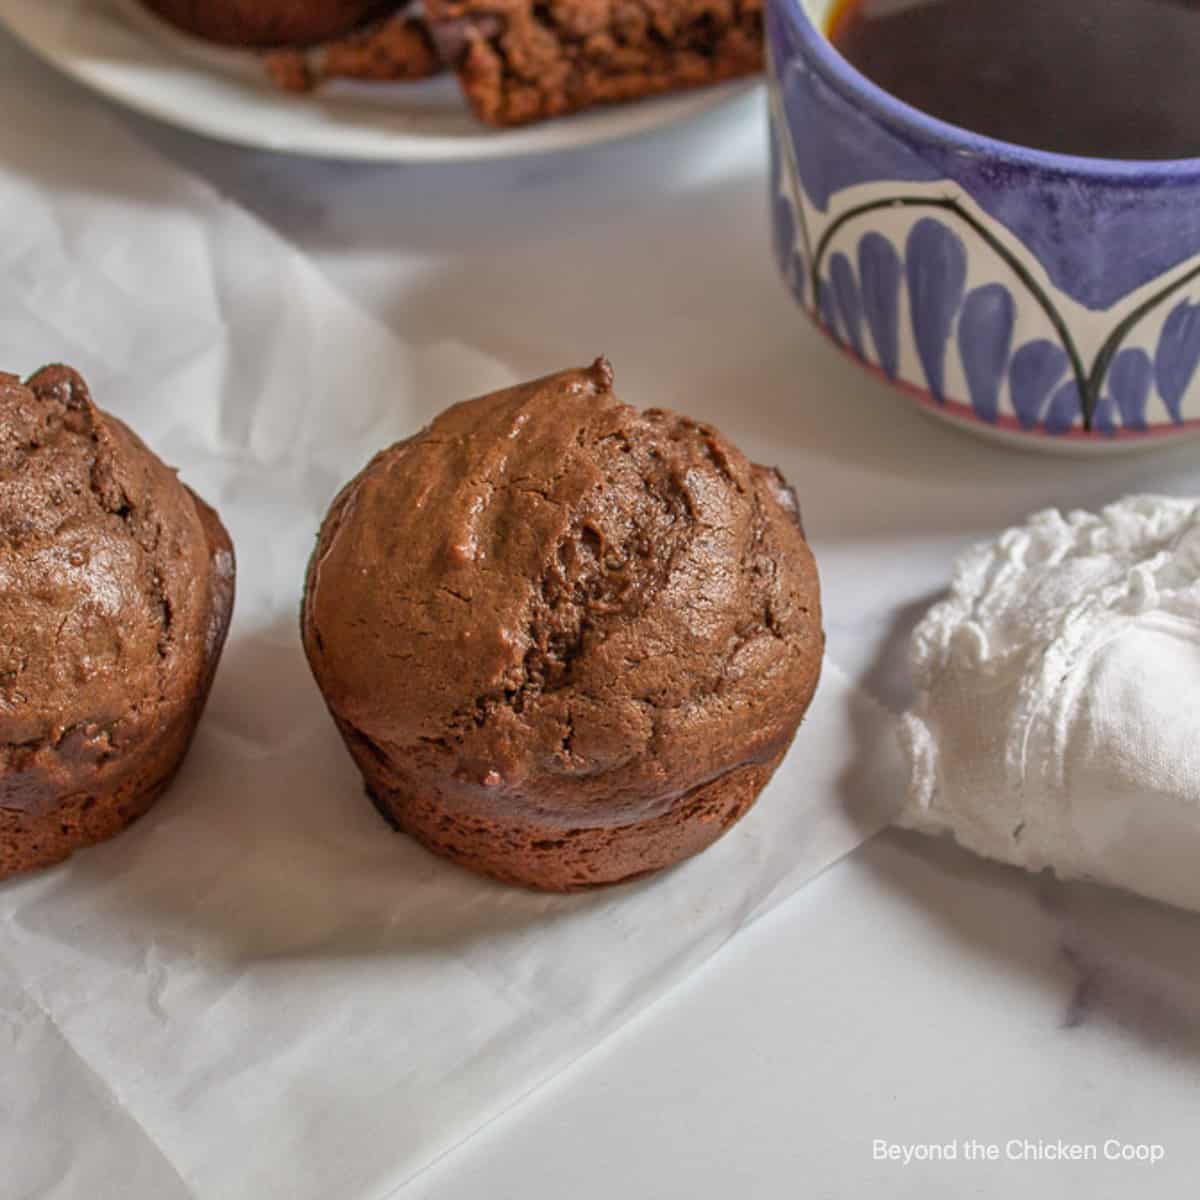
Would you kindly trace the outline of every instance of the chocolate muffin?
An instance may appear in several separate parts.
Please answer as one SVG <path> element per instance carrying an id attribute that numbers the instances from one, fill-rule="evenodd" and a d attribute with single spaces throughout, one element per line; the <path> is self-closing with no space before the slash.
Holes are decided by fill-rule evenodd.
<path id="1" fill-rule="evenodd" d="M 23 384 L 14 375 L 0 374 L 0 877 L 56 863 L 80 848 L 115 835 L 148 809 L 164 789 L 184 757 L 205 701 L 231 617 L 235 564 L 230 540 L 213 510 L 192 494 L 123 423 L 96 408 L 80 375 L 65 366 L 46 367 Z"/>
<path id="2" fill-rule="evenodd" d="M 342 36 L 373 16 L 398 7 L 394 0 L 235 0 L 143 0 L 149 8 L 168 21 L 191 33 L 215 42 L 244 46 L 304 45 Z"/>
<path id="3" fill-rule="evenodd" d="M 747 811 L 783 757 L 815 691 L 823 653 L 818 578 L 792 493 L 775 471 L 754 466 L 713 428 L 668 411 L 637 411 L 615 399 L 609 365 L 600 359 L 588 369 L 567 371 L 452 407 L 421 433 L 380 453 L 337 497 L 323 525 L 308 573 L 302 620 L 303 642 L 319 687 L 381 813 L 441 855 L 502 880 L 560 892 L 615 882 L 667 866 L 708 846 Z"/>

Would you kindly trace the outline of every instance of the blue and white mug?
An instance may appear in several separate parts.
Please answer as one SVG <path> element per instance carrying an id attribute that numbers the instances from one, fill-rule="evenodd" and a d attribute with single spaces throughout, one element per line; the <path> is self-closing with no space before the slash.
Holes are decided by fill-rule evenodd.
<path id="1" fill-rule="evenodd" d="M 1118 448 L 1200 428 L 1200 159 L 1148 162 L 1081 158 L 1024 148 L 973 133 L 921 113 L 870 82 L 838 53 L 823 33 L 837 0 L 766 0 L 771 122 L 771 205 L 776 257 L 797 301 L 842 348 L 934 412 L 974 429 L 1048 448 Z"/>

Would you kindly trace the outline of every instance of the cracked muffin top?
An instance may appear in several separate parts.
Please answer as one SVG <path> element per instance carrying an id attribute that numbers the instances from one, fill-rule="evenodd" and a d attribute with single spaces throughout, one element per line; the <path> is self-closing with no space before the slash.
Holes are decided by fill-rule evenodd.
<path id="1" fill-rule="evenodd" d="M 823 645 L 816 571 L 792 494 L 777 472 L 754 466 L 713 428 L 665 410 L 638 411 L 616 400 L 606 360 L 572 370 L 451 407 L 422 432 L 380 453 L 340 494 L 325 521 L 309 572 L 302 631 L 314 673 L 343 732 L 357 739 L 403 783 L 420 780 L 439 794 L 485 789 L 494 803 L 550 822 L 625 823 L 665 811 L 680 794 L 746 763 L 770 760 L 788 743 L 816 685 Z"/>
<path id="2" fill-rule="evenodd" d="M 123 749 L 159 735 L 180 706 L 191 704 L 222 632 L 232 594 L 232 556 L 227 548 L 215 555 L 196 499 L 124 424 L 96 408 L 82 379 L 68 367 L 49 367 L 22 384 L 16 376 L 0 373 L 0 765 L 5 771 L 3 805 L 18 806 L 24 777 L 31 797 L 47 794 L 57 769 L 106 763 Z"/>

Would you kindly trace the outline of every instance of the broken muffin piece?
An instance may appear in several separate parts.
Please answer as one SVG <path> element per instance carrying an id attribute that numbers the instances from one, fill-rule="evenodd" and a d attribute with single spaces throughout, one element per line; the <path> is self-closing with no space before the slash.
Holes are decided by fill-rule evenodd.
<path id="1" fill-rule="evenodd" d="M 423 20 L 403 10 L 355 30 L 345 36 L 311 47 L 291 47 L 268 51 L 263 57 L 268 74 L 277 85 L 289 91 L 306 92 L 329 80 L 346 79 L 370 82 L 414 81 L 431 77 L 442 71 L 442 62 Z"/>
<path id="2" fill-rule="evenodd" d="M 457 72 L 468 101 L 479 119 L 496 126 L 520 125 L 592 107 L 717 83 L 760 71 L 763 65 L 762 0 L 536 0 L 426 0 L 425 16 L 445 63 Z"/>

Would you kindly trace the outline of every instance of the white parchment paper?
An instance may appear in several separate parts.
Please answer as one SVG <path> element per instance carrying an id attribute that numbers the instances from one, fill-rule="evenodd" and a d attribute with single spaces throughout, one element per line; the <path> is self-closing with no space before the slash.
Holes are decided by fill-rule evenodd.
<path id="1" fill-rule="evenodd" d="M 50 872 L 0 885 L 0 1196 L 22 1198 L 380 1200 L 650 1002 L 746 924 L 877 830 L 894 795 L 871 775 L 890 761 L 889 721 L 831 665 L 793 752 L 754 812 L 709 853 L 655 879 L 579 897 L 544 897 L 491 884 L 442 863 L 385 827 L 368 803 L 312 683 L 298 642 L 297 609 L 304 564 L 332 493 L 377 448 L 416 428 L 449 402 L 514 381 L 510 369 L 453 340 L 406 345 L 349 305 L 300 257 L 244 214 L 143 147 L 79 92 L 36 93 L 17 55 L 0 45 L 0 367 L 26 374 L 47 361 L 69 361 L 85 372 L 100 403 L 125 418 L 220 511 L 237 544 L 239 604 L 210 707 L 182 776 L 158 808 L 129 833 Z"/>

